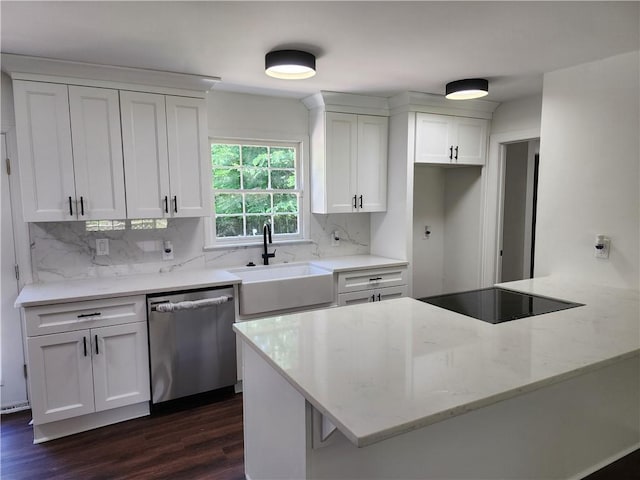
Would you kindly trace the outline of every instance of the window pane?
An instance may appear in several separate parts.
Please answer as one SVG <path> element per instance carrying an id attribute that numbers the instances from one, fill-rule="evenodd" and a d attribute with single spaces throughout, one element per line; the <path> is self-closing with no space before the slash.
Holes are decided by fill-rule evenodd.
<path id="1" fill-rule="evenodd" d="M 242 205 L 242 194 L 215 194 L 215 214 L 243 214 Z"/>
<path id="2" fill-rule="evenodd" d="M 214 144 L 211 148 L 212 165 L 217 166 L 240 166 L 240 145 Z"/>
<path id="3" fill-rule="evenodd" d="M 274 213 L 287 212 L 291 212 L 298 213 L 298 198 L 296 194 L 273 194 Z"/>
<path id="4" fill-rule="evenodd" d="M 237 169 L 232 169 L 214 168 L 213 173 L 213 187 L 216 189 L 240 189 L 240 171 Z"/>
<path id="5" fill-rule="evenodd" d="M 256 235 L 263 235 L 263 227 L 265 223 L 270 223 L 272 217 L 261 215 L 247 215 L 246 223 L 247 225 L 247 236 Z"/>
<path id="6" fill-rule="evenodd" d="M 264 213 L 268 214 L 271 213 L 271 194 L 246 194 L 245 198 L 246 212 L 247 214 L 252 213 Z"/>
<path id="7" fill-rule="evenodd" d="M 243 165 L 246 167 L 252 166 L 257 167 L 268 167 L 268 148 L 260 146 L 242 146 L 242 155 Z"/>
<path id="8" fill-rule="evenodd" d="M 284 168 L 295 168 L 295 148 L 281 148 L 277 147 L 271 149 L 271 167 Z"/>
<path id="9" fill-rule="evenodd" d="M 251 167 L 243 169 L 243 189 L 268 189 L 268 170 L 265 168 L 256 168 Z"/>
<path id="10" fill-rule="evenodd" d="M 274 215 L 274 223 L 273 234 L 294 234 L 298 233 L 298 219 L 297 215 L 286 214 L 288 215 Z"/>
<path id="11" fill-rule="evenodd" d="M 227 237 L 242 236 L 244 235 L 243 228 L 243 220 L 242 216 L 227 216 L 223 217 L 216 217 L 216 237 Z"/>
<path id="12" fill-rule="evenodd" d="M 272 170 L 271 175 L 271 184 L 273 189 L 295 189 L 295 170 Z"/>

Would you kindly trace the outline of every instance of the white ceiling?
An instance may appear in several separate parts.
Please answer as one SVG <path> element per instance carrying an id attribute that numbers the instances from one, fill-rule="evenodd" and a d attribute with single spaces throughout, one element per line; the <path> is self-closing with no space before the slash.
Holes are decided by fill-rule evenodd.
<path id="1" fill-rule="evenodd" d="M 16 2 L 1 0 L 1 52 L 86 62 L 172 71 L 223 77 L 216 89 L 284 96 L 303 97 L 321 90 L 388 96 L 404 91 L 412 91 L 443 94 L 446 82 L 462 78 L 483 77 L 490 80 L 490 93 L 487 99 L 500 102 L 541 92 L 543 73 L 640 48 L 640 2 L 306 2 L 109 2 Z M 310 79 L 295 81 L 277 80 L 264 75 L 264 53 L 278 48 L 300 48 L 316 54 L 318 75 Z"/>

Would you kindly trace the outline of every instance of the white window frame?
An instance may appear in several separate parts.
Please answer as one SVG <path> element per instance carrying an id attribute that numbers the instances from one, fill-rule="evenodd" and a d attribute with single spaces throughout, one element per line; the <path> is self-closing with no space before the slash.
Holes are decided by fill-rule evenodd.
<path id="1" fill-rule="evenodd" d="M 251 145 L 278 147 L 280 146 L 295 147 L 297 151 L 296 160 L 296 179 L 298 188 L 294 191 L 299 193 L 300 202 L 298 214 L 299 230 L 298 234 L 276 234 L 272 235 L 273 244 L 285 244 L 306 243 L 310 242 L 309 235 L 309 219 L 310 215 L 308 187 L 309 183 L 308 168 L 308 137 L 288 139 L 258 138 L 254 135 L 248 135 L 241 137 L 209 137 L 209 144 L 224 144 Z M 222 248 L 232 248 L 244 246 L 257 246 L 262 245 L 262 235 L 241 237 L 216 238 L 215 223 L 215 205 L 212 205 L 212 215 L 204 219 L 205 246 L 203 250 L 210 250 Z M 277 190 L 268 190 L 269 193 L 286 192 Z M 213 183 L 212 181 L 212 199 L 214 198 Z"/>

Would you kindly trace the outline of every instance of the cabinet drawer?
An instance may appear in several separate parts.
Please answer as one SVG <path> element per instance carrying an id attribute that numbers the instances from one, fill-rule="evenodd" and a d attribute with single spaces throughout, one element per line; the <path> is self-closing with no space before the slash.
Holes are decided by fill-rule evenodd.
<path id="1" fill-rule="evenodd" d="M 343 293 L 338 295 L 338 306 L 342 306 L 363 303 L 368 303 L 382 301 L 394 298 L 407 297 L 408 289 L 407 285 L 400 285 L 391 287 L 376 289 L 364 290 L 355 292 Z"/>
<path id="2" fill-rule="evenodd" d="M 338 278 L 338 293 L 346 293 L 375 288 L 380 288 L 407 284 L 407 269 L 405 265 L 400 267 L 344 272 L 339 273 Z"/>
<path id="3" fill-rule="evenodd" d="M 144 321 L 146 317 L 146 305 L 144 296 L 123 297 L 95 300 L 25 308 L 26 328 L 28 337 L 37 336 L 47 334 L 73 331 L 90 328 Z"/>

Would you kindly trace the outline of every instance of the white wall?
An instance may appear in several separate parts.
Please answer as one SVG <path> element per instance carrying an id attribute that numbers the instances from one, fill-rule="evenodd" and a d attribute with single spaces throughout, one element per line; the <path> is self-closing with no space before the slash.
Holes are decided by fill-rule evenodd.
<path id="1" fill-rule="evenodd" d="M 516 100 L 511 101 L 500 104 L 494 112 L 491 123 L 491 135 L 501 134 L 507 132 L 512 132 L 525 131 L 533 129 L 539 129 L 540 125 L 542 102 L 542 95 L 535 95 Z"/>
<path id="2" fill-rule="evenodd" d="M 542 112 L 535 275 L 564 274 L 614 286 L 639 288 L 640 177 L 639 116 L 639 53 L 638 51 L 546 74 L 544 80 Z M 593 254 L 596 233 L 611 236 L 611 254 L 609 260 L 596 259 Z"/>
<path id="3" fill-rule="evenodd" d="M 443 289 L 445 225 L 444 221 L 445 175 L 444 169 L 440 167 L 421 164 L 415 166 L 414 173 L 413 202 L 413 252 L 412 256 L 413 270 L 413 297 L 418 298 L 441 294 Z M 428 239 L 424 239 L 424 229 L 427 224 L 430 228 L 431 233 Z"/>
<path id="4" fill-rule="evenodd" d="M 480 267 L 481 183 L 482 167 L 458 167 L 445 169 L 444 208 L 445 235 L 444 240 L 444 248 L 443 293 L 462 291 L 478 288 Z"/>

